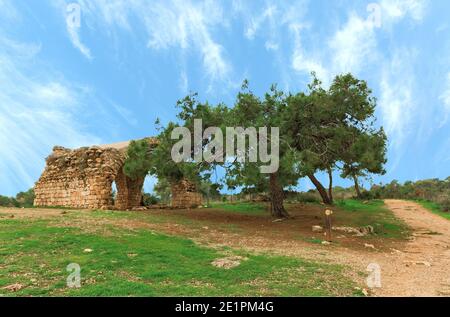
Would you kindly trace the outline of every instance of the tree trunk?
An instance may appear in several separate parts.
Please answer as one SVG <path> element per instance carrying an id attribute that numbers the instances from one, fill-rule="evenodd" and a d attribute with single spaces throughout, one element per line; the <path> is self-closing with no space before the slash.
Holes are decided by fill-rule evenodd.
<path id="1" fill-rule="evenodd" d="M 331 205 L 331 202 L 328 196 L 327 192 L 325 188 L 313 174 L 309 174 L 307 175 L 311 181 L 315 186 L 319 193 L 323 201 L 323 203 L 330 205 Z"/>
<path id="2" fill-rule="evenodd" d="M 278 180 L 278 173 L 271 173 L 270 176 L 269 182 L 271 201 L 271 216 L 279 218 L 286 218 L 290 216 L 285 209 L 283 204 L 284 196 L 283 189 Z"/>
<path id="3" fill-rule="evenodd" d="M 328 194 L 329 199 L 331 204 L 333 204 L 333 197 L 332 190 L 333 182 L 332 173 L 332 169 L 330 168 L 328 168 L 329 183 Z"/>
<path id="4" fill-rule="evenodd" d="M 358 199 L 359 198 L 361 198 L 362 197 L 360 189 L 358 182 L 358 180 L 356 176 L 354 174 L 353 176 L 354 184 Z"/>

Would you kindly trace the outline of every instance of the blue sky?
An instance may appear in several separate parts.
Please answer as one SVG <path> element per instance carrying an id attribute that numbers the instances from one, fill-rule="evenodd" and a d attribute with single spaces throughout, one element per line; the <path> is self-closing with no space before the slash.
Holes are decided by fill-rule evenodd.
<path id="1" fill-rule="evenodd" d="M 387 174 L 373 179 L 377 183 L 397 179 L 401 181 L 437 177 L 444 178 L 450 175 L 450 21 L 448 17 L 450 2 L 445 0 L 313 1 L 156 1 L 134 0 L 48 1 L 0 0 L 0 194 L 12 195 L 32 187 L 45 166 L 45 159 L 54 145 L 73 147 L 122 141 L 156 134 L 154 123 L 157 117 L 164 123 L 175 119 L 175 102 L 190 91 L 198 92 L 201 99 L 231 104 L 243 80 L 249 79 L 253 91 L 263 94 L 273 82 L 286 90 L 294 92 L 305 89 L 311 71 L 315 71 L 326 85 L 336 73 L 350 72 L 367 81 L 378 99 L 377 119 L 379 124 L 385 127 L 389 138 Z M 68 4 L 80 4 L 81 13 L 80 26 L 74 26 L 67 18 Z M 311 186 L 306 180 L 300 180 L 299 188 L 305 189 Z M 150 191 L 153 181 L 149 179 L 145 188 Z M 349 181 L 337 180 L 336 184 L 349 185 Z"/>

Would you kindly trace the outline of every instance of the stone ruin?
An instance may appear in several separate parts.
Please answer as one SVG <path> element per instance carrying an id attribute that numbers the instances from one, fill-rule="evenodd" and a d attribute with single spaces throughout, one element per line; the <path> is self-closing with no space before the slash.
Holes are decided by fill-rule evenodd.
<path id="1" fill-rule="evenodd" d="M 35 206 L 48 207 L 52 206 L 91 209 L 109 209 L 128 210 L 142 207 L 142 193 L 144 178 L 132 179 L 123 173 L 123 168 L 126 158 L 127 149 L 130 142 L 122 142 L 114 144 L 79 148 L 73 150 L 57 146 L 53 148 L 53 152 L 46 160 L 46 168 L 35 186 Z M 171 184 L 172 196 L 172 208 L 187 208 L 199 206 L 202 202 L 202 195 L 196 191 L 195 185 L 186 180 Z M 157 147 L 157 141 L 153 138 L 147 138 L 150 147 Z M 112 182 L 116 183 L 117 193 L 114 200 L 112 193 Z"/>
<path id="2" fill-rule="evenodd" d="M 171 203 L 172 207 L 177 208 L 182 208 L 192 206 L 198 206 L 202 204 L 202 196 L 198 193 L 194 184 L 186 180 L 181 181 L 176 183 L 171 183 L 171 192 L 172 196 Z"/>

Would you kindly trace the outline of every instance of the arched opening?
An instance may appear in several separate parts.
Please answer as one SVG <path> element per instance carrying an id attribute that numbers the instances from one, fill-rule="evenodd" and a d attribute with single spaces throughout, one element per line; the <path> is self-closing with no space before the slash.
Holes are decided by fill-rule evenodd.
<path id="1" fill-rule="evenodd" d="M 156 183 L 157 183 L 157 178 L 153 176 L 147 175 L 145 178 L 142 193 L 142 205 L 146 207 L 150 207 L 157 204 L 161 203 L 161 201 L 154 191 Z"/>
<path id="2" fill-rule="evenodd" d="M 144 178 L 132 179 L 125 175 L 121 168 L 115 180 L 117 188 L 117 193 L 115 201 L 115 208 L 121 210 L 126 210 L 131 209 L 142 206 L 142 190 L 144 182 Z"/>
<path id="3" fill-rule="evenodd" d="M 116 199 L 117 195 L 117 185 L 115 181 L 113 181 L 111 185 L 111 190 L 110 201 L 109 205 L 114 207 Z"/>

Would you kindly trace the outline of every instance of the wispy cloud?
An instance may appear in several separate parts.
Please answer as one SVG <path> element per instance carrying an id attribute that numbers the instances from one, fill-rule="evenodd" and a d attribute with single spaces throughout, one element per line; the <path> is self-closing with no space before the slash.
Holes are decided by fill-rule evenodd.
<path id="1" fill-rule="evenodd" d="M 82 25 L 82 6 L 77 2 L 67 2 L 63 0 L 51 0 L 51 4 L 57 8 L 60 12 L 65 22 L 67 32 L 70 40 L 73 46 L 81 52 L 87 59 L 92 60 L 92 55 L 90 49 L 86 45 L 82 43 L 80 34 Z"/>
<path id="2" fill-rule="evenodd" d="M 377 51 L 376 50 L 377 43 L 375 38 L 374 25 L 371 21 L 366 18 L 361 17 L 352 12 L 344 26 L 337 31 L 328 43 L 330 52 L 332 52 L 332 68 L 335 73 L 343 73 L 348 72 L 359 73 L 362 67 L 375 59 Z"/>
<path id="3" fill-rule="evenodd" d="M 439 99 L 442 103 L 442 109 L 443 114 L 442 119 L 440 123 L 440 127 L 441 127 L 446 124 L 450 116 L 450 72 L 449 72 L 445 81 L 445 91 L 440 95 Z"/>
<path id="4" fill-rule="evenodd" d="M 410 121 L 412 117 L 414 109 L 416 105 L 413 98 L 414 77 L 412 67 L 413 61 L 415 57 L 413 52 L 404 49 L 396 52 L 391 60 L 387 61 L 383 66 L 380 85 L 381 95 L 379 100 L 379 104 L 382 115 L 383 125 L 388 135 L 393 142 L 393 146 L 399 146 L 404 140 L 410 126 Z"/>
<path id="5" fill-rule="evenodd" d="M 291 24 L 290 29 L 294 36 L 294 48 L 292 56 L 292 68 L 297 71 L 306 74 L 313 72 L 315 72 L 318 78 L 323 81 L 325 85 L 328 85 L 330 81 L 330 74 L 328 70 L 324 67 L 320 59 L 312 54 L 305 51 L 302 45 L 301 33 L 302 27 L 301 25 Z"/>
<path id="6" fill-rule="evenodd" d="M 146 31 L 147 41 L 147 47 L 153 50 L 165 50 L 171 48 L 189 52 L 195 51 L 201 58 L 207 76 L 213 80 L 226 80 L 232 70 L 231 63 L 227 60 L 224 47 L 213 37 L 213 29 L 217 26 L 226 26 L 227 22 L 223 14 L 220 3 L 209 1 L 197 3 L 189 1 L 148 1 L 142 0 L 126 1 L 114 0 L 108 1 L 94 0 L 92 1 L 79 1 L 85 17 L 89 19 L 94 24 L 100 24 L 102 29 L 106 29 L 109 33 L 114 32 L 110 29 L 115 26 L 135 33 L 142 25 Z"/>
<path id="7" fill-rule="evenodd" d="M 382 10 L 382 23 L 391 23 L 399 20 L 403 18 L 408 16 L 414 20 L 418 22 L 422 21 L 426 12 L 426 10 L 429 0 L 383 0 L 379 3 Z"/>
<path id="8" fill-rule="evenodd" d="M 0 168 L 1 182 L 0 187 L 2 194 L 13 195 L 17 188 L 27 189 L 32 186 L 37 179 L 45 164 L 44 159 L 54 145 L 59 144 L 64 146 L 73 147 L 100 142 L 99 138 L 83 131 L 83 127 L 77 119 L 79 112 L 85 111 L 78 99 L 80 90 L 61 80 L 61 76 L 55 74 L 47 68 L 36 70 L 35 63 L 40 50 L 39 45 L 16 42 L 7 38 L 5 34 L 0 30 L 0 94 Z"/>
<path id="9" fill-rule="evenodd" d="M 86 58 L 91 59 L 92 59 L 92 57 L 90 49 L 80 41 L 80 27 L 75 26 L 70 24 L 71 23 L 66 22 L 67 28 L 68 33 L 71 41 L 75 48 L 77 48 Z"/>
<path id="10" fill-rule="evenodd" d="M 378 103 L 381 115 L 381 123 L 385 130 L 388 137 L 389 143 L 390 163 L 388 169 L 388 174 L 394 173 L 398 167 L 408 146 L 407 142 L 420 127 L 418 120 L 418 103 L 416 102 L 415 87 L 415 77 L 413 67 L 416 56 L 416 52 L 406 49 L 399 49 L 394 52 L 393 57 L 385 61 L 381 70 L 380 95 Z"/>
<path id="11" fill-rule="evenodd" d="M 114 110 L 118 113 L 120 117 L 124 119 L 129 125 L 135 126 L 139 123 L 138 122 L 132 111 L 122 106 L 115 103 L 112 103 L 112 106 Z"/>
<path id="12" fill-rule="evenodd" d="M 263 23 L 273 18 L 276 13 L 277 8 L 273 5 L 268 5 L 263 11 L 260 15 L 252 16 L 250 16 L 249 21 L 246 23 L 248 24 L 244 33 L 246 37 L 247 38 L 251 40 L 254 39 L 256 33 Z"/>

